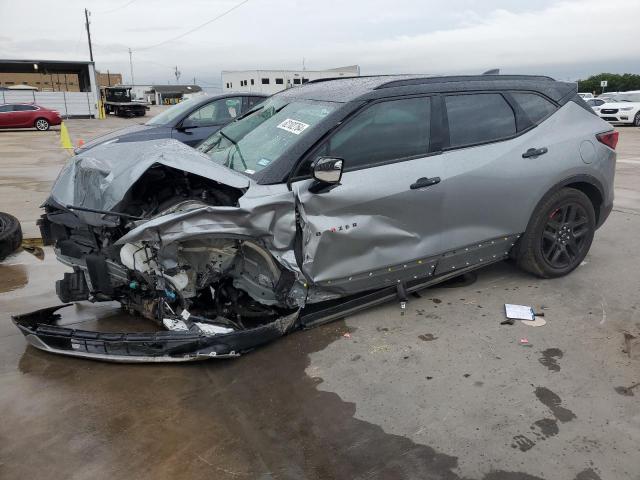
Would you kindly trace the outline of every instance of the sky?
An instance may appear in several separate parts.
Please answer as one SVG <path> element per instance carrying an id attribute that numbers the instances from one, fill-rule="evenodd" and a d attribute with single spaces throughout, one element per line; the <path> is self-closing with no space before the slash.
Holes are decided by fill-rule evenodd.
<path id="1" fill-rule="evenodd" d="M 173 71 L 176 66 L 181 73 L 180 83 L 195 83 L 213 88 L 220 86 L 221 70 L 278 69 L 302 68 L 303 60 L 307 69 L 314 70 L 357 64 L 363 74 L 417 73 L 438 74 L 479 73 L 492 68 L 500 68 L 502 73 L 546 74 L 562 80 L 577 80 L 599 72 L 640 73 L 640 0 L 510 0 L 108 0 L 81 1 L 0 0 L 0 59 L 88 60 L 89 56 L 84 21 L 84 8 L 89 9 L 95 62 L 98 70 L 122 73 L 126 83 L 131 79 L 128 48 L 132 49 L 135 83 L 177 83 Z M 177 40 L 171 40 L 236 6 L 234 10 L 221 18 Z"/>

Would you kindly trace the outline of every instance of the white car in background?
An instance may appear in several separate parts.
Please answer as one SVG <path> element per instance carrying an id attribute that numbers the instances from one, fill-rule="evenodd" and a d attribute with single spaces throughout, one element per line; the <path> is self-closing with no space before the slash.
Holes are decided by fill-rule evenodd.
<path id="1" fill-rule="evenodd" d="M 611 97 L 607 98 L 605 103 L 600 106 L 592 107 L 602 119 L 611 123 L 622 124 L 629 124 L 640 127 L 640 91 L 634 91 L 619 93 Z"/>
<path id="2" fill-rule="evenodd" d="M 601 106 L 606 103 L 606 100 L 599 98 L 584 98 L 585 102 L 597 113 L 599 112 Z"/>
<path id="3" fill-rule="evenodd" d="M 594 95 L 591 93 L 578 93 L 578 95 L 586 101 L 586 100 L 594 98 Z"/>

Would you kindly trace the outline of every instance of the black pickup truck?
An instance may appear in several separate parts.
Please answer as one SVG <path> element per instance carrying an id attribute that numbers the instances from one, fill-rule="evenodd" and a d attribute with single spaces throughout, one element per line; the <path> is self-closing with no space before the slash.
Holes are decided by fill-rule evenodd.
<path id="1" fill-rule="evenodd" d="M 131 88 L 123 87 L 106 87 L 102 89 L 102 98 L 106 114 L 112 113 L 117 116 L 131 117 L 136 116 L 145 116 L 147 108 L 145 104 L 132 101 L 131 96 Z"/>

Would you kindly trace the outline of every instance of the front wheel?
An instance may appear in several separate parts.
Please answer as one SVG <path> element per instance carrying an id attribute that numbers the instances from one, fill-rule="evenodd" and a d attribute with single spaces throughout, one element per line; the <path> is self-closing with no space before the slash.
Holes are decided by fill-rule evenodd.
<path id="1" fill-rule="evenodd" d="M 34 125 L 37 130 L 42 131 L 47 131 L 50 126 L 49 122 L 46 119 L 40 118 L 36 120 L 35 125 Z"/>
<path id="2" fill-rule="evenodd" d="M 542 278 L 554 278 L 568 274 L 582 262 L 589 250 L 594 236 L 596 221 L 594 208 L 588 197 L 581 191 L 571 188 L 564 188 L 552 195 L 537 208 L 530 221 L 526 231 L 520 240 L 516 253 L 517 263 L 521 268 Z"/>
<path id="3" fill-rule="evenodd" d="M 640 127 L 640 111 L 635 115 L 634 120 L 634 126 L 639 127 Z"/>

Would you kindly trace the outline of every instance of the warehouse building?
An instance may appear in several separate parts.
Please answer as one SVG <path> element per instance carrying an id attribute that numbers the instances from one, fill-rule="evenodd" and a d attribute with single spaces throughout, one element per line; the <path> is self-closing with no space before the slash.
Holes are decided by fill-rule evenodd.
<path id="1" fill-rule="evenodd" d="M 96 84 L 96 74 L 93 62 L 78 61 L 28 60 L 5 59 L 0 61 L 0 103 L 33 103 L 59 111 L 65 117 L 97 117 L 98 88 Z"/>
<path id="2" fill-rule="evenodd" d="M 236 71 L 222 71 L 222 86 L 224 92 L 248 92 L 268 94 L 273 94 L 285 89 L 295 87 L 316 79 L 360 76 L 360 69 L 358 65 L 323 70 L 258 70 Z"/>

